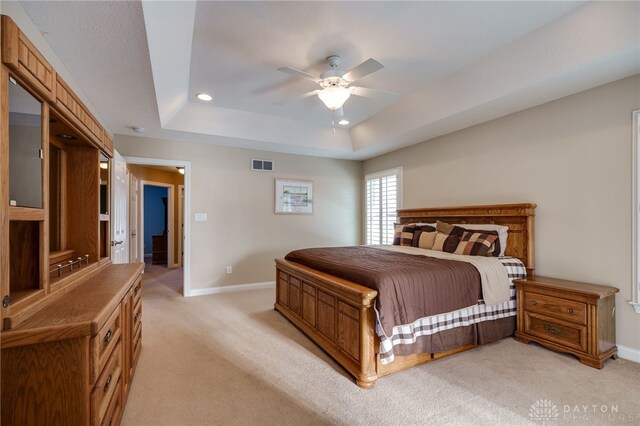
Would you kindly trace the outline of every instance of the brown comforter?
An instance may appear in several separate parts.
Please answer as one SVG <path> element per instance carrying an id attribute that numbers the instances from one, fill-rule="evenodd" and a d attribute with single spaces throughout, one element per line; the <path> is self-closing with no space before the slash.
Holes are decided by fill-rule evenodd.
<path id="1" fill-rule="evenodd" d="M 353 247 L 315 248 L 292 251 L 286 256 L 286 260 L 299 263 L 320 271 L 345 279 L 376 290 L 378 294 L 376 307 L 378 311 L 380 322 L 386 334 L 391 336 L 393 326 L 411 323 L 420 318 L 452 311 L 475 305 L 481 297 L 481 286 L 479 272 L 470 263 L 406 254 L 368 247 Z"/>

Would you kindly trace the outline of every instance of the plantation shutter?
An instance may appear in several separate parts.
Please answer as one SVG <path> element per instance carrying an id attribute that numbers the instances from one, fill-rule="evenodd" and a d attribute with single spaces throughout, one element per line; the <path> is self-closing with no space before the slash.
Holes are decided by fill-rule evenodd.
<path id="1" fill-rule="evenodd" d="M 394 224 L 397 213 L 397 209 L 401 207 L 401 168 L 398 168 L 366 176 L 366 244 L 392 244 L 394 232 Z"/>

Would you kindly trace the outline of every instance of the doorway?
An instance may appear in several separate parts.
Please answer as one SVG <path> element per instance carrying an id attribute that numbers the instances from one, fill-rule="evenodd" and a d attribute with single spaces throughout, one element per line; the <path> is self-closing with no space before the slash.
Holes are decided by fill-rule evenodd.
<path id="1" fill-rule="evenodd" d="M 166 246 L 167 266 L 177 273 L 182 269 L 182 283 L 181 294 L 186 297 L 190 295 L 190 226 L 188 218 L 190 217 L 190 193 L 191 163 L 187 161 L 134 157 L 124 157 L 132 170 L 151 169 L 180 174 L 183 179 L 181 183 L 173 183 L 159 182 L 155 179 L 153 174 L 138 173 L 136 191 L 130 191 L 130 194 L 137 199 L 129 201 L 132 208 L 130 213 L 132 222 L 138 224 L 131 226 L 132 233 L 131 239 L 137 238 L 136 248 L 130 251 L 131 260 L 138 256 L 138 262 L 143 261 L 143 255 L 151 250 L 150 267 L 157 267 L 153 263 L 153 236 L 145 245 L 145 224 L 144 213 L 146 209 L 144 192 L 146 188 L 160 187 L 166 190 L 167 205 L 166 224 L 166 234 L 163 229 L 154 231 L 153 235 L 158 236 L 166 235 Z M 158 240 L 158 244 L 163 244 L 160 236 Z M 163 254 L 157 254 L 157 259 L 161 258 Z M 135 230 L 136 237 L 132 236 Z"/>
<path id="2" fill-rule="evenodd" d="M 145 262 L 166 267 L 176 267 L 175 260 L 177 256 L 174 250 L 174 234 L 175 234 L 173 217 L 175 208 L 173 199 L 174 185 L 164 183 L 142 180 L 140 184 L 142 196 L 140 202 L 140 223 L 139 227 L 142 237 L 138 243 L 141 247 L 138 251 L 143 253 Z"/>

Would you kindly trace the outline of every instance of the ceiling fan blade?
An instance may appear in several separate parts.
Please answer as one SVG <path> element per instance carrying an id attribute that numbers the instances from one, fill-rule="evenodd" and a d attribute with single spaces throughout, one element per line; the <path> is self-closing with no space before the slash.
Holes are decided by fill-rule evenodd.
<path id="1" fill-rule="evenodd" d="M 343 75 L 344 79 L 350 82 L 353 82 L 379 70 L 384 68 L 384 65 L 378 61 L 372 58 L 370 58 L 354 68 Z"/>
<path id="2" fill-rule="evenodd" d="M 297 101 L 316 95 L 320 90 L 321 89 L 308 92 L 302 95 L 291 98 L 290 98 L 276 102 L 277 105 L 284 105 Z"/>
<path id="3" fill-rule="evenodd" d="M 350 86 L 353 95 L 364 97 L 373 98 L 377 98 L 381 99 L 400 96 L 397 93 L 375 89 L 368 88 L 356 86 Z"/>
<path id="4" fill-rule="evenodd" d="M 322 80 L 318 77 L 316 77 L 303 71 L 299 70 L 289 67 L 282 67 L 277 70 L 293 76 L 311 81 L 315 83 L 318 83 Z"/>

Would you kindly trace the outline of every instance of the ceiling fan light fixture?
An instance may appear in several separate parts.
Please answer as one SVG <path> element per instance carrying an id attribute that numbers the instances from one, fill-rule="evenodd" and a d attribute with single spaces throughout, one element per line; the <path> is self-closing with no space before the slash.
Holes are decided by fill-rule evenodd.
<path id="1" fill-rule="evenodd" d="M 338 121 L 338 124 L 344 126 L 348 125 L 350 123 L 349 120 L 343 119 L 342 119 Z"/>
<path id="2" fill-rule="evenodd" d="M 331 110 L 334 111 L 342 107 L 351 94 L 351 90 L 345 87 L 342 87 L 338 85 L 330 85 L 318 92 L 318 96 L 325 106 Z"/>

